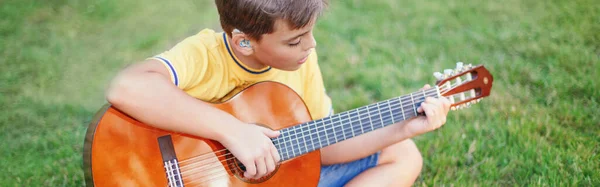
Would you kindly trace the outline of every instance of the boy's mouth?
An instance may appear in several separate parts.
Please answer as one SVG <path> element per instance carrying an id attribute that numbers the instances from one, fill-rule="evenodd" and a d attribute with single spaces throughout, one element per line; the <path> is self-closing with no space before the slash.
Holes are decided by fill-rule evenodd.
<path id="1" fill-rule="evenodd" d="M 298 60 L 298 64 L 302 64 L 303 63 L 307 61 L 305 60 L 307 60 L 309 55 L 308 55 L 302 59 L 299 61 Z"/>

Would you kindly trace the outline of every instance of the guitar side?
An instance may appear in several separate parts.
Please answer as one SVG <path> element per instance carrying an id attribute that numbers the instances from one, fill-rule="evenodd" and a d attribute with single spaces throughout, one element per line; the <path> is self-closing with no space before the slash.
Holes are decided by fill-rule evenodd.
<path id="1" fill-rule="evenodd" d="M 261 182 L 251 181 L 246 181 L 231 171 L 240 171 L 235 162 L 231 162 L 231 155 L 221 151 L 224 147 L 218 142 L 185 134 L 166 131 L 149 126 L 136 120 L 107 104 L 99 110 L 89 126 L 85 139 L 83 156 L 85 177 L 87 186 L 316 186 L 320 175 L 320 154 L 318 150 L 281 163 L 272 176 Z M 287 86 L 273 82 L 262 82 L 253 85 L 235 95 L 230 99 L 222 103 L 212 103 L 213 106 L 226 112 L 245 122 L 261 124 L 276 130 L 285 128 L 311 120 L 310 114 L 301 98 Z M 165 155 L 173 154 L 179 164 L 175 167 L 165 167 Z M 166 145 L 165 140 L 172 144 L 171 153 Z M 170 168 L 175 168 L 178 170 L 169 172 Z M 159 146 L 159 138 L 163 145 Z M 171 181 L 167 178 L 176 179 Z"/>

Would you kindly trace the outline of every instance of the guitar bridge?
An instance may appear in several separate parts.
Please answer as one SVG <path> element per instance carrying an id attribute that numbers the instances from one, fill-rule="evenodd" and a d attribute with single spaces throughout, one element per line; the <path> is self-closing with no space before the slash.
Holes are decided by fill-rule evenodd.
<path id="1" fill-rule="evenodd" d="M 163 163 L 168 181 L 168 185 L 171 187 L 184 187 L 179 167 L 179 163 L 176 156 L 173 145 L 172 140 L 170 135 L 166 135 L 168 136 L 163 136 L 158 138 L 159 147 L 163 161 Z"/>

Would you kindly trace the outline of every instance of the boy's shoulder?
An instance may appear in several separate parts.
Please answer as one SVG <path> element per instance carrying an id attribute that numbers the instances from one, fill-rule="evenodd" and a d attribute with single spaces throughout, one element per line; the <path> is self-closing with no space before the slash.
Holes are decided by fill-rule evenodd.
<path id="1" fill-rule="evenodd" d="M 196 46 L 200 46 L 201 44 L 203 48 L 210 49 L 217 47 L 221 45 L 223 41 L 223 33 L 221 32 L 217 32 L 211 29 L 204 29 L 200 31 L 193 35 L 189 36 L 182 41 L 181 42 L 181 43 L 185 43 L 189 45 Z"/>

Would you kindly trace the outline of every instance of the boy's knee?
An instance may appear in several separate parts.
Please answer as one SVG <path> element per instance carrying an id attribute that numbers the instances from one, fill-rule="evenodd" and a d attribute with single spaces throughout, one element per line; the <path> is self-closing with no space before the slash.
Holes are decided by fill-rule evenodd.
<path id="1" fill-rule="evenodd" d="M 423 159 L 421 153 L 416 145 L 410 138 L 401 142 L 392 145 L 382 150 L 379 163 L 382 164 L 388 163 L 393 164 L 399 166 L 399 169 L 404 170 L 408 170 L 413 171 L 416 173 L 420 173 L 422 168 L 423 163 Z"/>

